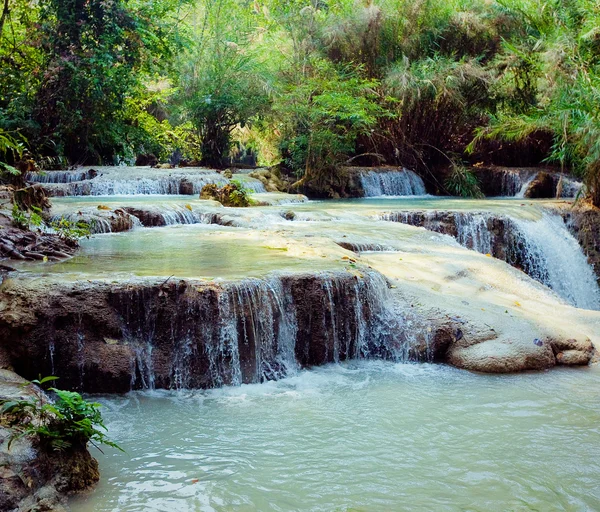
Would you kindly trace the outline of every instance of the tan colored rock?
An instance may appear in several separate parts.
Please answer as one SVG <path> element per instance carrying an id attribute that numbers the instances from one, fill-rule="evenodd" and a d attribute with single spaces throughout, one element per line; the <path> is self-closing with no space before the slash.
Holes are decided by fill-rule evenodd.
<path id="1" fill-rule="evenodd" d="M 532 341 L 530 344 L 522 342 L 500 339 L 491 339 L 469 345 L 457 343 L 449 349 L 447 359 L 448 363 L 463 369 L 488 373 L 507 373 L 531 370 L 541 370 L 550 368 L 555 365 L 555 360 L 551 345 L 546 342 L 539 346 Z"/>
<path id="2" fill-rule="evenodd" d="M 592 357 L 592 352 L 576 350 L 564 350 L 566 351 L 560 352 L 556 355 L 556 360 L 558 364 L 565 365 L 577 365 L 581 366 L 589 364 Z"/>

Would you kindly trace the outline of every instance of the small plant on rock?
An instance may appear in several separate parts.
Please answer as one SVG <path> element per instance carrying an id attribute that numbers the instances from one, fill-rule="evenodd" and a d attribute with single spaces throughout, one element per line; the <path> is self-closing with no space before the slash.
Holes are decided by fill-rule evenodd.
<path id="1" fill-rule="evenodd" d="M 479 182 L 476 176 L 468 168 L 458 165 L 453 165 L 451 172 L 445 182 L 445 186 L 449 193 L 453 195 L 468 198 L 475 198 L 479 199 L 485 197 L 479 186 Z"/>
<path id="2" fill-rule="evenodd" d="M 54 401 L 50 401 L 43 392 L 38 392 L 32 397 L 25 399 L 5 400 L 0 403 L 0 410 L 5 422 L 13 431 L 8 447 L 17 439 L 28 436 L 37 439 L 42 447 L 46 449 L 61 451 L 75 448 L 84 448 L 89 442 L 99 449 L 99 444 L 107 445 L 123 451 L 118 445 L 108 439 L 105 434 L 106 428 L 99 410 L 100 404 L 86 401 L 79 393 L 51 388 L 48 390 L 55 395 Z M 57 379 L 57 377 L 45 377 L 24 385 L 34 384 L 41 385 Z"/>
<path id="3" fill-rule="evenodd" d="M 219 189 L 215 184 L 208 184 L 204 186 L 199 197 L 205 199 L 213 199 L 218 201 L 225 206 L 238 207 L 246 207 L 252 205 L 252 199 L 249 197 L 252 191 L 244 186 L 243 183 L 237 180 L 233 180 L 228 184 Z"/>
<path id="4" fill-rule="evenodd" d="M 91 231 L 91 227 L 89 223 L 82 220 L 75 222 L 62 217 L 61 218 L 50 223 L 50 226 L 60 238 L 71 244 L 77 244 L 78 240 L 82 238 L 89 238 Z"/>
<path id="5" fill-rule="evenodd" d="M 42 210 L 38 207 L 33 205 L 27 209 L 21 209 L 17 203 L 13 204 L 12 217 L 13 226 L 23 229 L 29 230 L 33 227 L 40 228 L 43 224 L 43 220 L 41 216 Z"/>

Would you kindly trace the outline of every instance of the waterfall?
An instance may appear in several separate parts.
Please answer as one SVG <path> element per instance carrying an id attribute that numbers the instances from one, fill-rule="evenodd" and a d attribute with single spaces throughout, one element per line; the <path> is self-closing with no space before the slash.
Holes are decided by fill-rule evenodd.
<path id="1" fill-rule="evenodd" d="M 91 179 L 96 176 L 95 172 L 90 170 L 86 171 L 54 171 L 32 172 L 26 173 L 25 178 L 26 181 L 47 184 L 53 183 L 56 184 L 60 184 L 76 182 Z"/>
<path id="2" fill-rule="evenodd" d="M 198 173 L 188 176 L 180 176 L 176 175 L 157 178 L 118 179 L 111 179 L 103 177 L 82 181 L 77 181 L 62 183 L 48 183 L 45 187 L 49 194 L 55 196 L 90 196 L 113 195 L 175 195 L 179 194 L 198 195 L 205 184 L 215 184 L 220 187 L 230 183 L 228 179 L 215 172 L 206 171 L 205 173 Z"/>
<path id="3" fill-rule="evenodd" d="M 456 237 L 460 244 L 483 254 L 487 254 L 493 252 L 492 235 L 488 226 L 489 219 L 488 215 L 465 213 L 460 215 L 455 215 L 456 228 L 457 232 Z"/>
<path id="4" fill-rule="evenodd" d="M 406 169 L 398 171 L 364 171 L 360 173 L 360 181 L 365 197 L 390 196 L 402 196 L 425 195 L 426 191 L 423 181 L 415 172 Z"/>
<path id="5" fill-rule="evenodd" d="M 522 179 L 520 172 L 516 170 L 502 170 L 500 178 L 501 187 L 500 185 L 501 196 L 511 197 L 518 196 L 521 192 L 525 192 L 526 188 Z"/>
<path id="6" fill-rule="evenodd" d="M 509 197 L 524 198 L 534 180 L 538 177 L 539 173 L 534 170 L 502 170 L 500 177 L 500 195 L 504 197 Z M 575 198 L 582 188 L 582 183 L 559 173 L 550 173 L 554 182 L 554 189 L 558 190 L 559 181 L 562 181 L 559 196 L 562 198 Z"/>
<path id="7" fill-rule="evenodd" d="M 267 192 L 263 183 L 259 180 L 251 178 L 246 178 L 240 181 L 237 176 L 233 175 L 232 181 L 239 180 L 242 186 L 246 189 L 254 193 L 265 193 Z"/>
<path id="8" fill-rule="evenodd" d="M 549 286 L 559 295 L 575 306 L 587 309 L 600 309 L 600 289 L 594 273 L 577 241 L 568 230 L 562 218 L 558 215 L 544 214 L 542 221 L 529 221 L 518 219 L 510 219 L 514 226 L 518 244 L 521 248 L 524 267 L 529 275 Z"/>
<path id="9" fill-rule="evenodd" d="M 117 172 L 113 167 L 100 173 L 95 170 L 32 172 L 26 175 L 26 180 L 43 183 L 51 196 L 90 196 L 113 195 L 198 195 L 206 184 L 214 184 L 221 187 L 237 179 L 247 189 L 255 193 L 266 193 L 265 185 L 259 180 L 245 176 L 235 175 L 231 180 L 213 170 L 196 169 L 192 171 L 174 170 L 168 174 L 159 171 L 146 169 L 142 170 L 135 168 L 130 171 L 124 169 Z"/>
<path id="10" fill-rule="evenodd" d="M 461 245 L 484 254 L 490 254 L 524 271 L 531 277 L 552 289 L 565 300 L 577 307 L 589 309 L 600 309 L 600 290 L 594 272 L 577 241 L 571 234 L 562 218 L 557 214 L 544 213 L 541 219 L 535 221 L 495 215 L 487 212 L 478 212 L 406 211 L 381 214 L 381 219 L 423 227 L 429 230 L 453 236 Z"/>
<path id="11" fill-rule="evenodd" d="M 97 392 L 125 392 L 131 389 L 158 389 L 205 388 L 263 382 L 292 375 L 302 368 L 360 358 L 381 358 L 398 361 L 415 360 L 432 360 L 436 355 L 429 347 L 434 325 L 421 318 L 391 290 L 385 277 L 369 268 L 351 272 L 341 271 L 312 274 L 276 274 L 263 278 L 250 278 L 235 282 L 215 283 L 200 281 L 142 279 L 116 285 L 109 283 L 82 284 L 75 293 L 61 293 L 61 316 L 44 316 L 28 336 L 43 336 L 57 341 L 51 345 L 25 344 L 21 371 L 31 366 L 32 371 L 58 373 L 64 385 L 74 389 Z M 80 316 L 81 302 L 97 305 Z M 66 291 L 72 285 L 56 283 Z"/>
<path id="12" fill-rule="evenodd" d="M 562 183 L 560 193 L 560 198 L 575 198 L 581 191 L 583 187 L 582 183 L 569 178 L 564 176 L 558 179 L 562 179 Z"/>
<path id="13" fill-rule="evenodd" d="M 520 180 L 522 183 L 520 187 L 516 193 L 512 194 L 502 194 L 508 196 L 513 196 L 519 198 L 525 198 L 525 195 L 531 184 L 535 179 L 537 175 L 533 175 L 524 181 Z"/>
<path id="14" fill-rule="evenodd" d="M 104 211 L 96 208 L 83 208 L 76 212 L 70 212 L 51 215 L 48 220 L 51 223 L 65 219 L 73 223 L 84 221 L 88 226 L 91 234 L 101 234 L 128 231 L 137 227 L 155 227 L 188 224 L 222 224 L 222 216 L 215 212 L 208 212 L 193 210 L 186 205 L 174 204 L 166 204 L 159 207 L 151 205 L 147 207 L 127 207 Z"/>

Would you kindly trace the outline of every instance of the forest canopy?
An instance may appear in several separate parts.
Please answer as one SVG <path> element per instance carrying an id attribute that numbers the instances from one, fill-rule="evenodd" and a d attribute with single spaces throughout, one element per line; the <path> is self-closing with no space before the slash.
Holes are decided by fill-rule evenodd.
<path id="1" fill-rule="evenodd" d="M 335 181 L 339 167 L 349 162 L 400 164 L 426 175 L 449 169 L 461 179 L 461 170 L 472 164 L 526 165 L 551 164 L 582 177 L 599 205 L 600 198 L 600 5 L 594 0 L 131 0 L 0 0 L 0 160 L 10 164 L 26 150 L 45 165 L 134 163 L 138 155 L 151 154 L 164 161 L 174 154 L 214 167 L 226 167 L 240 152 L 251 153 L 262 166 L 280 164 L 304 183 L 320 184 Z"/>

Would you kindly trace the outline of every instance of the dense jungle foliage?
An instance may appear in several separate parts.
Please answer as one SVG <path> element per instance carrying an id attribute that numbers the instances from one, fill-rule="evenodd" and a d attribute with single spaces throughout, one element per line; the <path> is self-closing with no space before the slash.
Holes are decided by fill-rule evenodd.
<path id="1" fill-rule="evenodd" d="M 318 186 L 336 181 L 339 166 L 348 162 L 402 164 L 441 184 L 440 171 L 459 186 L 469 185 L 468 164 L 534 165 L 546 162 L 583 177 L 596 203 L 600 202 L 600 5 L 596 0 L 153 0 L 0 0 L 0 158 L 9 164 L 25 149 L 48 165 L 134 162 L 136 155 L 152 153 L 164 161 L 174 153 L 216 167 L 226 166 L 241 149 L 258 156 L 259 164 L 281 164 L 302 182 Z"/>

